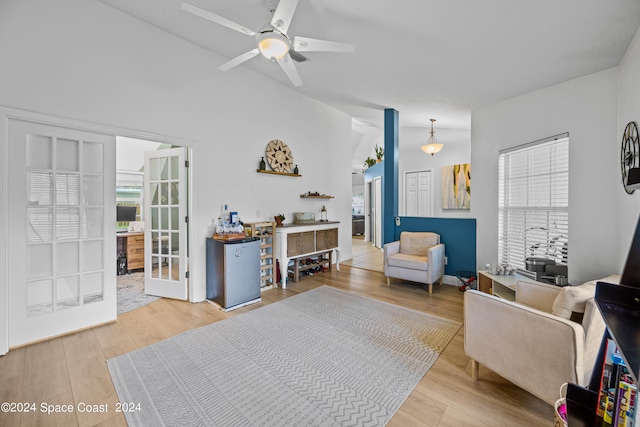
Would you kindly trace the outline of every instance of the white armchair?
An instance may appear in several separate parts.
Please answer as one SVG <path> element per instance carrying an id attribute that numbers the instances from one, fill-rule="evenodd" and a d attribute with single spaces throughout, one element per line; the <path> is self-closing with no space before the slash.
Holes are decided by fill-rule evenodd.
<path id="1" fill-rule="evenodd" d="M 395 278 L 428 284 L 428 291 L 431 295 L 433 283 L 439 281 L 441 285 L 444 272 L 445 247 L 440 242 L 440 235 L 430 232 L 402 232 L 399 241 L 384 244 L 384 273 L 387 278 L 387 285 L 390 285 L 390 278 Z"/>
<path id="2" fill-rule="evenodd" d="M 597 308 L 593 297 L 595 292 L 595 281 L 580 286 L 563 288 L 518 280 L 516 288 L 516 303 L 492 295 L 474 290 L 468 290 L 464 295 L 464 352 L 471 358 L 472 378 L 477 381 L 479 364 L 484 365 L 499 375 L 551 405 L 558 399 L 560 386 L 567 381 L 585 386 L 589 381 L 605 328 L 604 322 Z M 584 312 L 581 324 L 568 319 L 577 312 Z M 601 280 L 613 283 L 619 282 L 619 276 L 611 276 Z"/>

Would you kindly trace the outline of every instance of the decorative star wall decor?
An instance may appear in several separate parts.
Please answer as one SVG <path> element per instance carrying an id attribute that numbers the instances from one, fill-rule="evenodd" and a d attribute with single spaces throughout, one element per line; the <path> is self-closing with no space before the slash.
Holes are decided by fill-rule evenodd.
<path id="1" fill-rule="evenodd" d="M 293 165 L 293 157 L 290 149 L 282 140 L 271 140 L 266 147 L 266 154 L 267 160 L 272 169 L 277 172 L 290 173 Z"/>

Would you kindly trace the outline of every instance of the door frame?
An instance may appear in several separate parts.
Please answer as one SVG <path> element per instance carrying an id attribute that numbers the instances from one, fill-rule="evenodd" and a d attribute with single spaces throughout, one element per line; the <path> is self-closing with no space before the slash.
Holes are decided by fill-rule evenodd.
<path id="1" fill-rule="evenodd" d="M 188 208 L 190 224 L 195 224 L 196 218 L 192 204 L 193 199 L 192 194 L 194 157 L 191 152 L 195 141 L 173 136 L 164 135 L 101 124 L 18 109 L 0 105 L 0 273 L 0 319 L 0 355 L 4 355 L 9 351 L 8 286 L 8 259 L 9 243 L 7 239 L 8 233 L 8 184 L 9 180 L 8 171 L 8 142 L 9 120 L 18 120 L 39 123 L 47 125 L 70 128 L 81 131 L 100 133 L 108 135 L 150 140 L 162 143 L 186 147 L 189 154 L 190 166 L 187 171 L 188 187 Z M 187 259 L 187 264 L 190 271 L 190 282 L 194 283 L 194 269 L 190 268 L 191 259 Z M 188 243 L 193 242 L 193 227 L 188 227 Z M 193 287 L 189 285 L 189 300 L 193 301 Z M 114 253 L 114 262 L 116 258 Z"/>
<path id="2" fill-rule="evenodd" d="M 383 203 L 383 198 L 382 177 L 380 176 L 373 178 L 373 186 L 372 190 L 374 194 L 373 201 L 374 216 L 373 221 L 373 237 L 372 244 L 377 248 L 382 249 L 384 245 L 382 236 L 384 224 L 383 221 L 383 212 L 384 208 Z M 377 190 L 378 184 L 380 188 L 379 193 Z M 380 228 L 378 231 L 378 223 L 380 223 Z M 376 209 L 379 204 L 380 209 Z"/>
<path id="3" fill-rule="evenodd" d="M 365 226 L 364 237 L 364 241 L 372 241 L 371 212 L 371 195 L 372 181 L 365 182 L 364 204 Z"/>

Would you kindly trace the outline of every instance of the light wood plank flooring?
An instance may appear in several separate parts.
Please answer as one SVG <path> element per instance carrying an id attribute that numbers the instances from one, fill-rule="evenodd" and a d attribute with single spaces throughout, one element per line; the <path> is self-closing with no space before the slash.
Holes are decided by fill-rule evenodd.
<path id="1" fill-rule="evenodd" d="M 196 304 L 163 299 L 118 317 L 117 322 L 13 350 L 0 358 L 0 402 L 34 402 L 39 410 L 35 413 L 13 414 L 0 412 L 0 426 L 126 426 L 124 415 L 113 413 L 117 398 L 105 361 L 110 358 L 162 340 L 188 330 L 252 310 L 324 284 L 351 291 L 384 301 L 462 322 L 463 293 L 453 286 L 435 286 L 432 296 L 419 286 L 396 281 L 388 288 L 382 273 L 343 266 L 341 272 L 333 271 L 308 277 L 297 283 L 289 283 L 287 290 L 275 289 L 263 292 L 263 302 L 225 313 L 205 302 Z M 392 419 L 388 426 L 547 426 L 553 424 L 553 408 L 481 366 L 479 382 L 470 380 L 470 363 L 463 350 L 463 327 L 458 333 Z M 51 405 L 108 404 L 110 413 L 57 413 L 49 415 L 40 412 L 41 402 Z"/>
<path id="2" fill-rule="evenodd" d="M 368 241 L 364 241 L 361 237 L 363 236 L 357 236 L 352 239 L 352 259 L 348 260 L 340 264 L 349 265 L 358 268 L 381 272 L 383 271 L 383 251 L 375 247 Z"/>

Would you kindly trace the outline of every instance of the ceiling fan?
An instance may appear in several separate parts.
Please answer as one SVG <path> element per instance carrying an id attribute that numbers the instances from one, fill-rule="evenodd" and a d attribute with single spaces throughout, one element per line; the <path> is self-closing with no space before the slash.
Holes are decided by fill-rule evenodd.
<path id="1" fill-rule="evenodd" d="M 279 64 L 294 86 L 301 86 L 302 82 L 292 59 L 301 62 L 307 59 L 299 52 L 352 52 L 356 49 L 354 45 L 298 36 L 293 37 L 293 41 L 287 34 L 287 31 L 299 0 L 265 0 L 265 4 L 273 14 L 271 21 L 264 26 L 260 31 L 256 32 L 246 27 L 206 10 L 183 1 L 181 9 L 231 29 L 256 38 L 257 47 L 234 58 L 219 67 L 221 71 L 226 71 L 260 54 Z"/>

